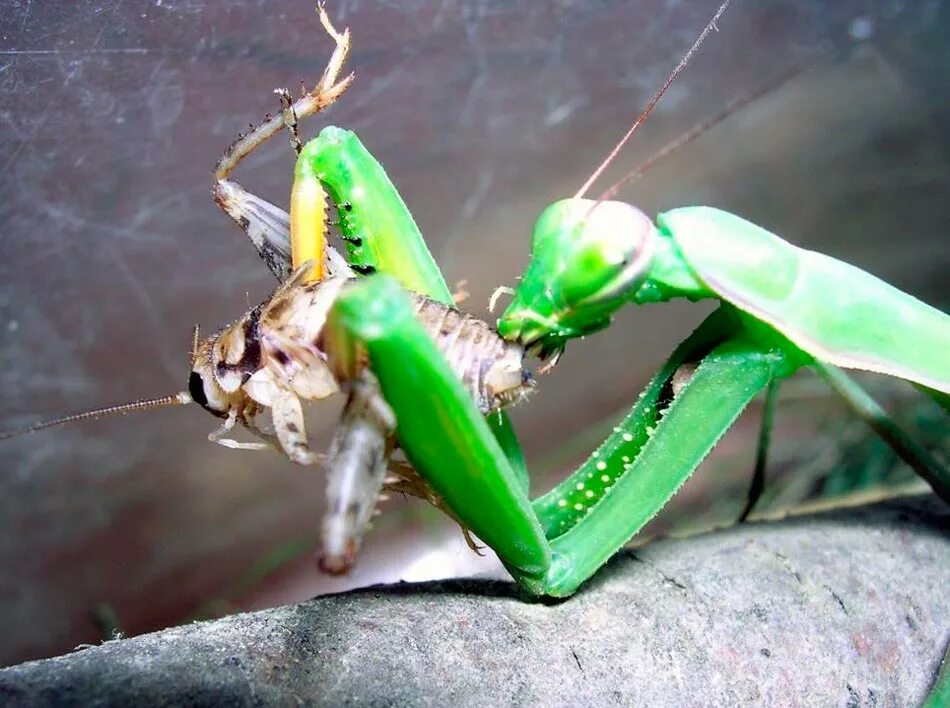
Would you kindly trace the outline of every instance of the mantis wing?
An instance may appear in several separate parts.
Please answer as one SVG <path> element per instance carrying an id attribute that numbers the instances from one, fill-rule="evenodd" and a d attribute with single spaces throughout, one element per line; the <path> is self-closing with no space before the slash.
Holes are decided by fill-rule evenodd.
<path id="1" fill-rule="evenodd" d="M 820 360 L 845 368 L 866 370 L 895 376 L 950 394 L 950 316 L 855 267 L 824 254 L 802 249 L 733 214 L 707 207 L 690 207 L 672 210 L 658 216 L 657 223 L 671 234 L 687 263 L 703 283 L 720 298 L 775 329 L 803 351 Z"/>

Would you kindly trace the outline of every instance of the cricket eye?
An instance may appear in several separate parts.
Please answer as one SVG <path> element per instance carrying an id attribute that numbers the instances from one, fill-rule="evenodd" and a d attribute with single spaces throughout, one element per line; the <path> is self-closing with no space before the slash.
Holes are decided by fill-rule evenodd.
<path id="1" fill-rule="evenodd" d="M 189 378 L 188 389 L 193 401 L 206 408 L 208 405 L 208 400 L 204 390 L 204 383 L 201 374 L 196 371 L 192 371 Z"/>
<path id="2" fill-rule="evenodd" d="M 188 389 L 193 401 L 214 415 L 220 417 L 226 417 L 230 407 L 227 395 L 213 379 L 205 376 L 197 370 L 192 370 L 189 377 Z"/>

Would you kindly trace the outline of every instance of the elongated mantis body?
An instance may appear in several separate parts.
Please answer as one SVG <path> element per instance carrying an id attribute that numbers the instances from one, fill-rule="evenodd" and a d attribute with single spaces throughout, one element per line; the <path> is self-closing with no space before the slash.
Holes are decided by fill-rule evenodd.
<path id="1" fill-rule="evenodd" d="M 760 389 L 808 364 L 837 379 L 833 363 L 891 373 L 945 393 L 950 387 L 946 361 L 939 354 L 915 356 L 920 340 L 902 348 L 900 338 L 917 324 L 934 331 L 939 343 L 947 341 L 948 320 L 943 314 L 836 260 L 803 252 L 736 217 L 709 210 L 680 210 L 660 219 L 665 233 L 691 231 L 684 241 L 720 280 L 743 275 L 762 262 L 777 267 L 776 279 L 745 288 L 711 287 L 679 251 L 677 238 L 658 239 L 650 222 L 631 206 L 575 200 L 555 204 L 543 214 L 535 231 L 534 260 L 498 327 L 502 335 L 547 357 L 560 351 L 568 338 L 584 335 L 608 325 L 610 314 L 627 300 L 660 301 L 678 296 L 696 299 L 714 294 L 728 303 L 681 345 L 626 419 L 584 466 L 542 498 L 530 503 L 497 441 L 422 327 L 398 282 L 430 289 L 433 276 L 404 254 L 417 253 L 417 231 L 364 233 L 357 244 L 364 271 L 381 270 L 397 278 L 378 273 L 340 293 L 328 315 L 327 353 L 344 382 L 358 373 L 355 363 L 365 356 L 396 419 L 398 439 L 414 467 L 458 518 L 494 549 L 519 583 L 534 594 L 570 595 L 663 506 Z M 322 182 L 344 178 L 330 190 L 336 203 L 358 213 L 374 167 L 356 175 L 348 167 L 323 163 L 317 142 L 303 149 L 298 163 L 291 214 L 294 242 L 309 259 L 321 253 L 323 232 L 312 204 Z M 802 286 L 806 303 L 819 301 L 844 280 L 855 304 L 824 331 L 812 314 L 771 307 L 773 301 L 795 306 L 800 301 L 787 295 Z M 397 223 L 402 201 L 388 200 L 384 209 L 374 210 L 373 220 L 385 225 Z M 946 488 L 945 470 L 927 461 L 921 465 L 936 488 Z M 748 255 L 751 267 L 731 267 L 729 249 Z M 868 324 L 849 337 L 845 328 L 856 312 Z M 875 329 L 872 316 L 882 308 L 896 312 Z M 686 366 L 691 373 L 674 385 L 674 377 Z"/>

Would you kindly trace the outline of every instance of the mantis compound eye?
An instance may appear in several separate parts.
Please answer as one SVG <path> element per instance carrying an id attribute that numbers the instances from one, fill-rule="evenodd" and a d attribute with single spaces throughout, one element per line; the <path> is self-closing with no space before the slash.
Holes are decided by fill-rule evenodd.
<path id="1" fill-rule="evenodd" d="M 639 210 L 627 204 L 615 201 L 569 200 L 570 210 L 564 223 L 553 236 L 548 238 L 548 247 L 556 253 L 556 263 L 552 263 L 552 295 L 561 307 L 570 313 L 588 305 L 596 305 L 627 296 L 641 285 L 651 262 L 655 239 L 655 232 L 652 222 Z"/>

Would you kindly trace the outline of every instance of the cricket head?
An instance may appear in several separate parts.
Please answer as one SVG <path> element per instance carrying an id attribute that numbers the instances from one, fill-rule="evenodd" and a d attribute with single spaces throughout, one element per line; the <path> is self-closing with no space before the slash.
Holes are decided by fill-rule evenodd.
<path id="1" fill-rule="evenodd" d="M 226 418 L 231 410 L 231 404 L 230 397 L 217 381 L 213 363 L 209 356 L 202 356 L 193 360 L 188 382 L 188 391 L 193 402 L 198 404 L 217 417 Z M 201 349 L 209 348 L 210 340 L 202 343 Z"/>
<path id="2" fill-rule="evenodd" d="M 482 385 L 484 392 L 480 393 L 478 402 L 483 413 L 499 410 L 522 401 L 537 385 L 531 372 L 524 364 L 525 349 L 515 342 L 508 342 L 502 352 L 494 358 L 482 377 Z M 481 398 L 486 402 L 483 406 Z"/>
<path id="3" fill-rule="evenodd" d="M 254 325 L 256 319 L 253 312 L 210 337 L 199 342 L 196 334 L 192 350 L 192 367 L 189 375 L 188 390 L 192 400 L 217 417 L 226 419 L 233 410 L 242 411 L 246 405 L 248 397 L 242 387 L 247 380 L 260 366 L 260 347 L 256 337 L 251 336 L 249 324 Z"/>
<path id="4" fill-rule="evenodd" d="M 651 220 L 641 211 L 625 203 L 572 198 L 555 202 L 540 215 L 534 228 L 530 261 L 511 302 L 498 322 L 498 333 L 506 339 L 517 342 L 543 359 L 562 353 L 568 339 L 584 336 L 608 326 L 613 312 L 631 297 L 646 279 L 655 246 L 656 232 Z"/>

